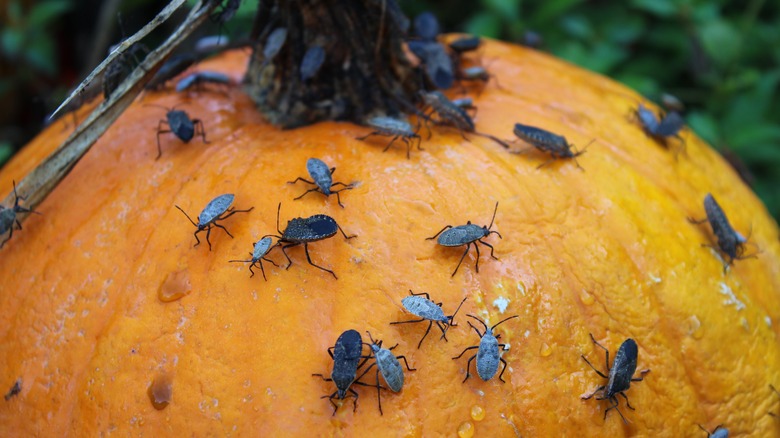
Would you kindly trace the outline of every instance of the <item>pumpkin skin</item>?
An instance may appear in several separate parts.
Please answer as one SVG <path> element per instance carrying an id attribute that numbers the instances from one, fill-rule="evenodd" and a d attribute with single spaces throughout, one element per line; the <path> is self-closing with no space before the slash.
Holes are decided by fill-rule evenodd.
<path id="1" fill-rule="evenodd" d="M 95 436 L 115 431 L 122 435 L 265 436 L 453 436 L 694 436 L 721 423 L 734 435 L 768 436 L 780 432 L 780 423 L 766 412 L 778 412 L 779 400 L 767 385 L 779 385 L 780 251 L 777 226 L 759 201 L 715 151 L 686 132 L 687 153 L 676 158 L 625 117 L 640 98 L 619 84 L 534 51 L 497 42 L 487 42 L 482 56 L 505 89 L 488 86 L 477 100 L 477 130 L 508 139 L 515 121 L 543 127 L 580 146 L 597 139 L 579 159 L 584 171 L 564 160 L 536 169 L 548 157 L 531 153 L 516 156 L 482 137 L 464 141 L 456 131 L 438 129 L 408 161 L 402 143 L 382 154 L 387 138 L 361 142 L 368 128 L 333 121 L 284 132 L 265 123 L 242 92 L 149 93 L 128 109 L 56 189 L 0 253 L 0 382 L 9 388 L 21 377 L 21 393 L 0 404 L 1 435 Z M 332 362 L 326 351 L 346 329 L 370 333 L 407 357 L 415 372 L 408 372 L 402 393 L 382 393 L 384 416 L 379 415 L 373 388 L 360 387 L 357 413 L 348 401 L 334 414 L 325 396 L 336 389 L 311 373 L 330 374 Z M 301 247 L 288 250 L 294 263 L 288 271 L 265 264 L 268 281 L 227 260 L 245 257 L 260 236 L 275 232 L 277 203 L 282 201 L 282 228 L 290 218 L 321 213 L 332 216 L 352 239 L 346 242 L 341 235 L 308 246 L 314 262 L 334 270 L 339 279 L 309 265 Z M 614 354 L 622 341 L 631 336 L 639 345 L 638 370 L 650 369 L 643 382 L 632 384 L 627 394 L 635 411 L 619 406 L 631 423 L 625 425 L 614 411 L 602 419 L 609 402 L 579 399 L 606 382 L 586 365 L 580 354 L 604 371 L 603 352 L 590 342 L 589 331 Z M 495 322 L 514 314 L 521 315 L 495 330 L 510 347 L 505 383 L 473 377 L 464 383 L 466 358 L 450 359 L 480 341 L 466 323 L 468 312 Z M 757 259 L 740 260 L 724 275 L 720 259 L 699 244 L 713 241 L 709 227 L 689 224 L 687 217 L 702 218 L 705 193 L 713 193 L 734 226 L 762 249 Z M 498 261 L 482 251 L 479 274 L 474 271 L 474 250 L 451 278 L 463 248 L 444 248 L 425 240 L 446 225 L 488 224 L 496 201 L 500 202 L 494 228 L 504 237 L 490 236 Z M 392 321 L 415 319 L 400 307 L 409 290 L 430 293 L 448 315 L 467 296 L 445 343 L 434 330 L 418 351 L 425 324 L 389 325 Z M 193 249 L 195 228 L 173 206 L 178 204 L 194 218 L 215 195 L 234 192 L 236 209 L 255 208 L 221 222 L 236 238 L 214 229 L 211 253 L 205 243 Z M 165 112 L 143 104 L 171 106 L 187 101 L 181 108 L 204 121 L 209 145 L 162 136 L 163 157 L 156 162 L 155 128 Z M 0 172 L 0 187 L 10 187 L 60 144 L 67 134 L 61 122 L 47 129 Z M 314 156 L 337 168 L 333 181 L 359 184 L 342 194 L 343 210 L 333 197 L 312 194 L 293 202 L 307 187 L 285 183 L 305 174 L 305 162 Z M 146 389 L 160 375 L 172 378 L 172 400 L 163 410 L 154 409 Z M 198 67 L 224 72 L 239 80 L 247 54 L 231 53 Z M 158 299 L 162 287 L 189 293 L 169 303 Z M 494 303 L 502 298 L 510 302 L 503 314 Z M 275 249 L 271 258 L 286 261 Z"/>

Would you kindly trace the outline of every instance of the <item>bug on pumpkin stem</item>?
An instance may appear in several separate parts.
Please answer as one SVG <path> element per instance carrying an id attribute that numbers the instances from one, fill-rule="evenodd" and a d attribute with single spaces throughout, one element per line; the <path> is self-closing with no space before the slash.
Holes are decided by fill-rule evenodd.
<path id="1" fill-rule="evenodd" d="M 454 360 L 459 359 L 468 350 L 478 349 L 478 353 L 470 357 L 467 363 L 467 374 L 463 381 L 464 383 L 471 375 L 469 370 L 472 360 L 477 359 L 476 369 L 479 376 L 483 381 L 487 381 L 494 377 L 498 369 L 499 362 L 504 365 L 499 377 L 500 382 L 505 382 L 502 377 L 508 365 L 506 361 L 501 357 L 501 352 L 508 350 L 508 345 L 499 343 L 500 334 L 494 336 L 493 332 L 497 326 L 511 319 L 520 317 L 517 315 L 511 316 L 500 321 L 491 327 L 487 326 L 486 322 L 474 315 L 468 314 L 467 316 L 476 320 L 483 325 L 485 332 L 481 333 L 478 328 L 468 321 L 469 326 L 474 329 L 477 334 L 480 338 L 480 342 L 478 346 L 468 347 L 462 351 L 460 355 L 452 358 Z"/>
<path id="2" fill-rule="evenodd" d="M 741 234 L 734 230 L 727 218 L 723 210 L 711 194 L 705 195 L 704 204 L 705 211 L 707 218 L 698 220 L 688 217 L 689 222 L 696 224 L 700 224 L 705 222 L 709 222 L 712 229 L 713 233 L 717 239 L 717 246 L 713 246 L 708 244 L 702 244 L 702 246 L 712 248 L 727 256 L 729 260 L 724 260 L 724 273 L 735 260 L 740 260 L 748 258 L 757 258 L 757 253 L 745 254 L 746 248 L 749 238 L 745 238 Z"/>
<path id="3" fill-rule="evenodd" d="M 274 261 L 265 257 L 272 247 L 272 241 L 271 237 L 263 237 L 253 244 L 253 252 L 250 253 L 250 260 L 229 260 L 229 262 L 235 262 L 250 263 L 249 268 L 251 273 L 250 278 L 254 276 L 253 266 L 259 265 L 263 278 L 267 281 L 262 262 L 264 260 L 272 264 L 277 267 L 279 267 Z"/>
<path id="4" fill-rule="evenodd" d="M 605 363 L 607 370 L 607 375 L 596 369 L 584 355 L 581 355 L 582 359 L 600 376 L 608 380 L 608 384 L 597 387 L 591 394 L 580 397 L 584 400 L 588 400 L 601 391 L 601 395 L 596 397 L 597 400 L 608 400 L 612 402 L 611 406 L 605 410 L 604 415 L 605 421 L 609 411 L 615 409 L 627 425 L 628 422 L 618 407 L 618 402 L 617 395 L 621 395 L 626 401 L 626 405 L 633 410 L 625 393 L 629 388 L 631 382 L 638 382 L 643 380 L 645 374 L 649 372 L 649 369 L 642 370 L 638 378 L 633 378 L 637 365 L 638 348 L 636 343 L 633 339 L 629 338 L 624 341 L 619 348 L 614 360 L 611 369 L 609 365 L 609 350 L 597 342 L 591 333 L 590 335 L 593 343 L 597 346 L 601 348 L 606 352 Z"/>
<path id="5" fill-rule="evenodd" d="M 424 335 L 420 340 L 418 344 L 418 349 L 420 348 L 423 341 L 427 336 L 434 322 L 442 332 L 441 338 L 447 342 L 446 333 L 450 326 L 457 326 L 454 322 L 454 318 L 462 305 L 467 300 L 464 298 L 454 313 L 449 316 L 445 316 L 441 307 L 442 303 L 434 303 L 430 298 L 429 294 L 424 292 L 416 294 L 410 290 L 410 296 L 405 297 L 402 301 L 403 307 L 409 312 L 422 318 L 418 320 L 402 321 L 391 322 L 392 325 L 408 323 L 416 323 L 428 321 L 429 325 Z"/>
<path id="6" fill-rule="evenodd" d="M 416 369 L 409 366 L 407 359 L 403 355 L 395 356 L 391 350 L 395 349 L 399 344 L 386 349 L 382 347 L 382 341 L 372 339 L 370 332 L 367 332 L 372 344 L 368 344 L 375 360 L 361 375 L 358 380 L 375 366 L 377 367 L 376 376 L 376 384 L 371 386 L 376 386 L 380 414 L 383 415 L 381 404 L 381 400 L 380 389 L 384 388 L 379 384 L 379 375 L 381 374 L 389 389 L 395 392 L 400 392 L 404 384 L 404 376 L 403 369 L 400 364 L 399 359 L 403 360 L 408 371 L 415 371 Z"/>
<path id="7" fill-rule="evenodd" d="M 369 137 L 375 135 L 380 136 L 393 137 L 383 150 L 383 152 L 387 151 L 392 144 L 399 138 L 407 145 L 407 159 L 410 158 L 410 153 L 413 141 L 417 139 L 417 149 L 422 151 L 421 144 L 421 138 L 407 121 L 395 118 L 383 116 L 369 118 L 365 123 L 375 130 L 370 133 L 361 137 L 356 137 L 357 140 L 364 140 Z"/>
<path id="8" fill-rule="evenodd" d="M 491 229 L 494 223 L 497 211 L 498 203 L 497 201 L 494 211 L 494 213 L 489 226 L 478 226 L 468 221 L 466 225 L 455 226 L 449 225 L 446 226 L 432 237 L 426 238 L 426 240 L 432 240 L 438 237 L 437 242 L 440 246 L 453 247 L 466 245 L 466 249 L 451 276 L 454 276 L 468 253 L 473 243 L 477 253 L 475 265 L 476 267 L 476 272 L 479 272 L 478 268 L 480 252 L 477 243 L 480 243 L 492 249 L 490 254 L 493 259 L 499 260 L 494 255 L 494 250 L 493 246 L 481 240 L 487 237 L 491 234 L 497 234 L 499 238 L 503 238 L 500 233 Z"/>
<path id="9" fill-rule="evenodd" d="M 354 384 L 366 386 L 374 386 L 358 381 L 357 370 L 371 357 L 362 355 L 363 342 L 360 333 L 355 330 L 347 330 L 340 335 L 336 342 L 335 346 L 328 348 L 328 352 L 333 361 L 333 366 L 331 377 L 327 378 L 320 374 L 312 374 L 312 376 L 320 377 L 325 381 L 332 381 L 336 386 L 337 390 L 329 395 L 322 396 L 321 398 L 328 398 L 334 409 L 333 416 L 337 412 L 338 406 L 333 399 L 343 400 L 348 397 L 353 397 L 353 412 L 356 411 L 359 394 L 350 387 Z M 363 358 L 363 362 L 359 361 Z"/>
<path id="10" fill-rule="evenodd" d="M 302 82 L 304 82 L 314 77 L 320 69 L 324 62 L 325 61 L 326 53 L 323 47 L 315 44 L 307 49 L 301 61 L 300 68 L 300 78 Z"/>
<path id="11" fill-rule="evenodd" d="M 236 210 L 230 207 L 234 200 L 234 194 L 223 194 L 211 200 L 201 212 L 198 217 L 198 223 L 194 222 L 181 207 L 175 205 L 197 229 L 194 234 L 197 242 L 194 246 L 198 246 L 200 242 L 197 234 L 205 230 L 207 231 L 206 238 L 210 251 L 212 248 L 209 238 L 212 227 L 222 228 L 232 239 L 232 234 L 223 226 L 217 223 L 217 221 L 226 219 L 236 213 L 252 211 L 254 207 L 244 210 Z"/>
<path id="12" fill-rule="evenodd" d="M 331 270 L 318 265 L 312 262 L 308 248 L 309 243 L 333 237 L 336 233 L 340 231 L 346 240 L 357 237 L 356 235 L 348 236 L 332 217 L 323 214 L 319 214 L 304 218 L 294 218 L 288 221 L 287 226 L 283 232 L 280 228 L 280 217 L 281 203 L 279 203 L 277 213 L 277 227 L 278 235 L 269 235 L 263 237 L 277 237 L 279 240 L 277 245 L 281 246 L 282 251 L 288 261 L 287 270 L 292 265 L 292 261 L 286 251 L 287 248 L 303 245 L 307 259 L 310 265 L 322 270 L 328 272 L 337 279 L 336 274 Z"/>
<path id="13" fill-rule="evenodd" d="M 15 182 L 13 180 L 13 191 L 15 199 L 13 207 L 5 207 L 0 204 L 0 236 L 4 235 L 6 232 L 10 232 L 8 238 L 0 242 L 0 248 L 2 248 L 12 237 L 14 229 L 12 225 L 16 224 L 18 230 L 22 229 L 21 223 L 17 217 L 18 213 L 29 213 L 42 214 L 31 209 L 20 206 L 18 201 L 27 199 L 26 197 L 18 195 Z"/>
<path id="14" fill-rule="evenodd" d="M 329 168 L 322 160 L 315 158 L 309 158 L 306 164 L 307 170 L 313 181 L 310 181 L 300 177 L 293 181 L 288 181 L 288 184 L 294 184 L 299 180 L 309 184 L 315 185 L 315 187 L 308 190 L 293 200 L 300 199 L 310 192 L 318 191 L 327 197 L 334 193 L 337 197 L 338 205 L 344 208 L 344 206 L 341 202 L 339 192 L 354 189 L 353 185 L 340 182 L 333 183 L 332 175 L 336 169 L 335 167 Z M 343 188 L 338 190 L 330 190 L 335 186 L 343 186 Z"/>
<path id="15" fill-rule="evenodd" d="M 200 119 L 191 119 L 189 115 L 184 111 L 153 104 L 148 104 L 144 106 L 152 106 L 161 108 L 166 110 L 166 120 L 160 120 L 158 124 L 156 138 L 157 138 L 158 154 L 155 159 L 157 160 L 162 156 L 160 141 L 160 134 L 172 133 L 183 142 L 186 144 L 196 135 L 200 135 L 202 139 L 203 143 L 209 143 L 206 137 L 205 129 L 203 123 Z M 161 129 L 167 124 L 170 129 Z"/>
<path id="16" fill-rule="evenodd" d="M 535 149 L 548 154 L 552 157 L 537 167 L 537 169 L 543 167 L 557 159 L 572 159 L 580 170 L 584 170 L 575 158 L 585 153 L 587 148 L 595 139 L 590 142 L 581 150 L 573 150 L 573 145 L 567 142 L 566 138 L 564 137 L 536 127 L 516 123 L 513 132 L 520 139 L 531 144 Z M 520 151 L 516 153 L 522 153 L 526 151 Z"/>

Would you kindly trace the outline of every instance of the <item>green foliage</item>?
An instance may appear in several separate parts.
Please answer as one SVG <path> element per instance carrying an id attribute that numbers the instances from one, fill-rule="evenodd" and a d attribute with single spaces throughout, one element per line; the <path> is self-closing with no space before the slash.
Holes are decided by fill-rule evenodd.
<path id="1" fill-rule="evenodd" d="M 19 0 L 11 0 L 7 5 L 8 22 L 0 30 L 0 56 L 16 63 L 19 67 L 17 74 L 13 79 L 4 81 L 6 87 L 14 86 L 14 82 L 22 82 L 29 74 L 43 74 L 49 76 L 56 75 L 58 68 L 54 37 L 47 32 L 52 22 L 58 18 L 72 6 L 70 0 L 48 0 L 37 3 L 24 15 Z"/>
<path id="2" fill-rule="evenodd" d="M 624 2 L 568 0 L 481 0 L 477 2 L 463 0 L 437 1 L 401 0 L 402 7 L 411 15 L 428 9 L 441 18 L 445 30 L 466 32 L 521 42 L 526 31 L 533 31 L 544 37 L 543 49 L 586 68 L 608 75 L 628 85 L 652 100 L 659 101 L 661 93 L 670 93 L 681 99 L 687 106 L 686 119 L 691 129 L 719 149 L 736 155 L 751 173 L 753 187 L 775 217 L 780 219 L 780 100 L 778 94 L 780 69 L 780 5 L 762 0 L 735 1 L 671 0 L 632 0 Z"/>

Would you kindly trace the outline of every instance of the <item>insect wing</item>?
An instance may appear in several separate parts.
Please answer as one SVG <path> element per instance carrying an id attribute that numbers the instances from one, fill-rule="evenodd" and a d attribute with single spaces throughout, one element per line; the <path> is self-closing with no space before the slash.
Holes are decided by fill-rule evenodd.
<path id="1" fill-rule="evenodd" d="M 226 211 L 234 201 L 234 194 L 224 194 L 215 198 L 207 204 L 198 217 L 199 223 L 201 226 L 211 222 Z"/>
<path id="2" fill-rule="evenodd" d="M 609 375 L 609 380 L 606 390 L 609 396 L 628 390 L 630 386 L 630 382 L 635 372 L 637 365 L 638 348 L 636 343 L 633 339 L 629 338 L 621 344 L 618 351 L 615 356 Z"/>

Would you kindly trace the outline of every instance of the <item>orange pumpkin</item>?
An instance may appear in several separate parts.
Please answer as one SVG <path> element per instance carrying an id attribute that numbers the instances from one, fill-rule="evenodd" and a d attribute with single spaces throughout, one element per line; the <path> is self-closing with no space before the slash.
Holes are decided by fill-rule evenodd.
<path id="1" fill-rule="evenodd" d="M 68 176 L 0 253 L 0 386 L 21 382 L 21 391 L 0 404 L 1 435 L 96 436 L 114 431 L 122 435 L 353 436 L 699 436 L 698 423 L 711 430 L 721 423 L 737 436 L 778 434 L 780 424 L 766 412 L 780 412 L 778 397 L 767 386 L 779 384 L 780 252 L 777 226 L 756 197 L 716 153 L 691 133 L 686 133 L 687 153 L 676 158 L 625 117 L 640 98 L 621 85 L 532 50 L 490 41 L 482 53 L 504 90 L 488 85 L 477 101 L 477 129 L 508 139 L 514 122 L 522 122 L 556 132 L 578 146 L 597 139 L 578 160 L 584 170 L 565 160 L 536 169 L 547 158 L 533 153 L 518 156 L 479 136 L 465 142 L 457 131 L 437 129 L 407 161 L 402 145 L 381 153 L 387 139 L 358 141 L 368 128 L 333 121 L 285 131 L 265 124 L 243 92 L 148 93 L 126 111 Z M 413 367 L 400 394 L 383 391 L 380 417 L 374 388 L 355 386 L 360 396 L 356 413 L 349 398 L 334 414 L 326 398 L 336 388 L 311 374 L 330 374 L 332 362 L 327 352 L 342 331 L 353 328 L 382 340 Z M 227 260 L 243 258 L 261 236 L 276 232 L 276 207 L 280 201 L 282 228 L 289 218 L 325 213 L 356 239 L 336 237 L 308 245 L 313 262 L 333 270 L 339 279 L 308 264 L 302 248 L 288 249 L 293 265 L 287 270 L 264 264 L 268 281 Z M 637 340 L 638 368 L 652 371 L 626 392 L 635 411 L 619 403 L 628 425 L 613 411 L 603 419 L 610 402 L 580 399 L 605 382 L 581 359 L 581 354 L 603 370 L 603 351 L 593 345 L 589 332 L 613 353 L 627 337 Z M 451 359 L 480 340 L 466 323 L 470 312 L 493 323 L 516 314 L 495 330 L 508 345 L 506 383 L 472 377 L 463 383 L 467 358 Z M 713 240 L 709 227 L 689 224 L 687 217 L 702 218 L 705 194 L 715 195 L 734 226 L 762 249 L 757 258 L 737 261 L 726 274 L 716 253 L 700 246 Z M 489 224 L 496 201 L 499 205 L 494 227 L 504 237 L 488 236 L 498 261 L 482 251 L 478 274 L 473 250 L 451 277 L 464 248 L 444 248 L 427 239 L 446 225 Z M 444 342 L 434 330 L 417 350 L 425 325 L 389 325 L 412 317 L 400 305 L 410 290 L 430 293 L 448 315 L 467 298 Z M 174 205 L 195 216 L 215 195 L 235 193 L 235 207 L 255 209 L 221 222 L 235 238 L 216 228 L 211 234 L 212 251 L 204 244 L 194 248 L 193 227 Z M 155 128 L 165 112 L 143 104 L 179 105 L 204 122 L 210 144 L 162 136 L 163 157 L 156 162 Z M 333 178 L 356 187 L 340 194 L 344 207 L 316 193 L 293 201 L 306 187 L 286 183 L 306 174 L 305 163 L 314 156 L 337 168 Z M 20 179 L 68 135 L 60 122 L 46 130 L 0 172 L 0 188 Z M 200 66 L 241 78 L 247 55 L 232 52 Z M 269 256 L 277 262 L 286 262 L 278 247 Z"/>

